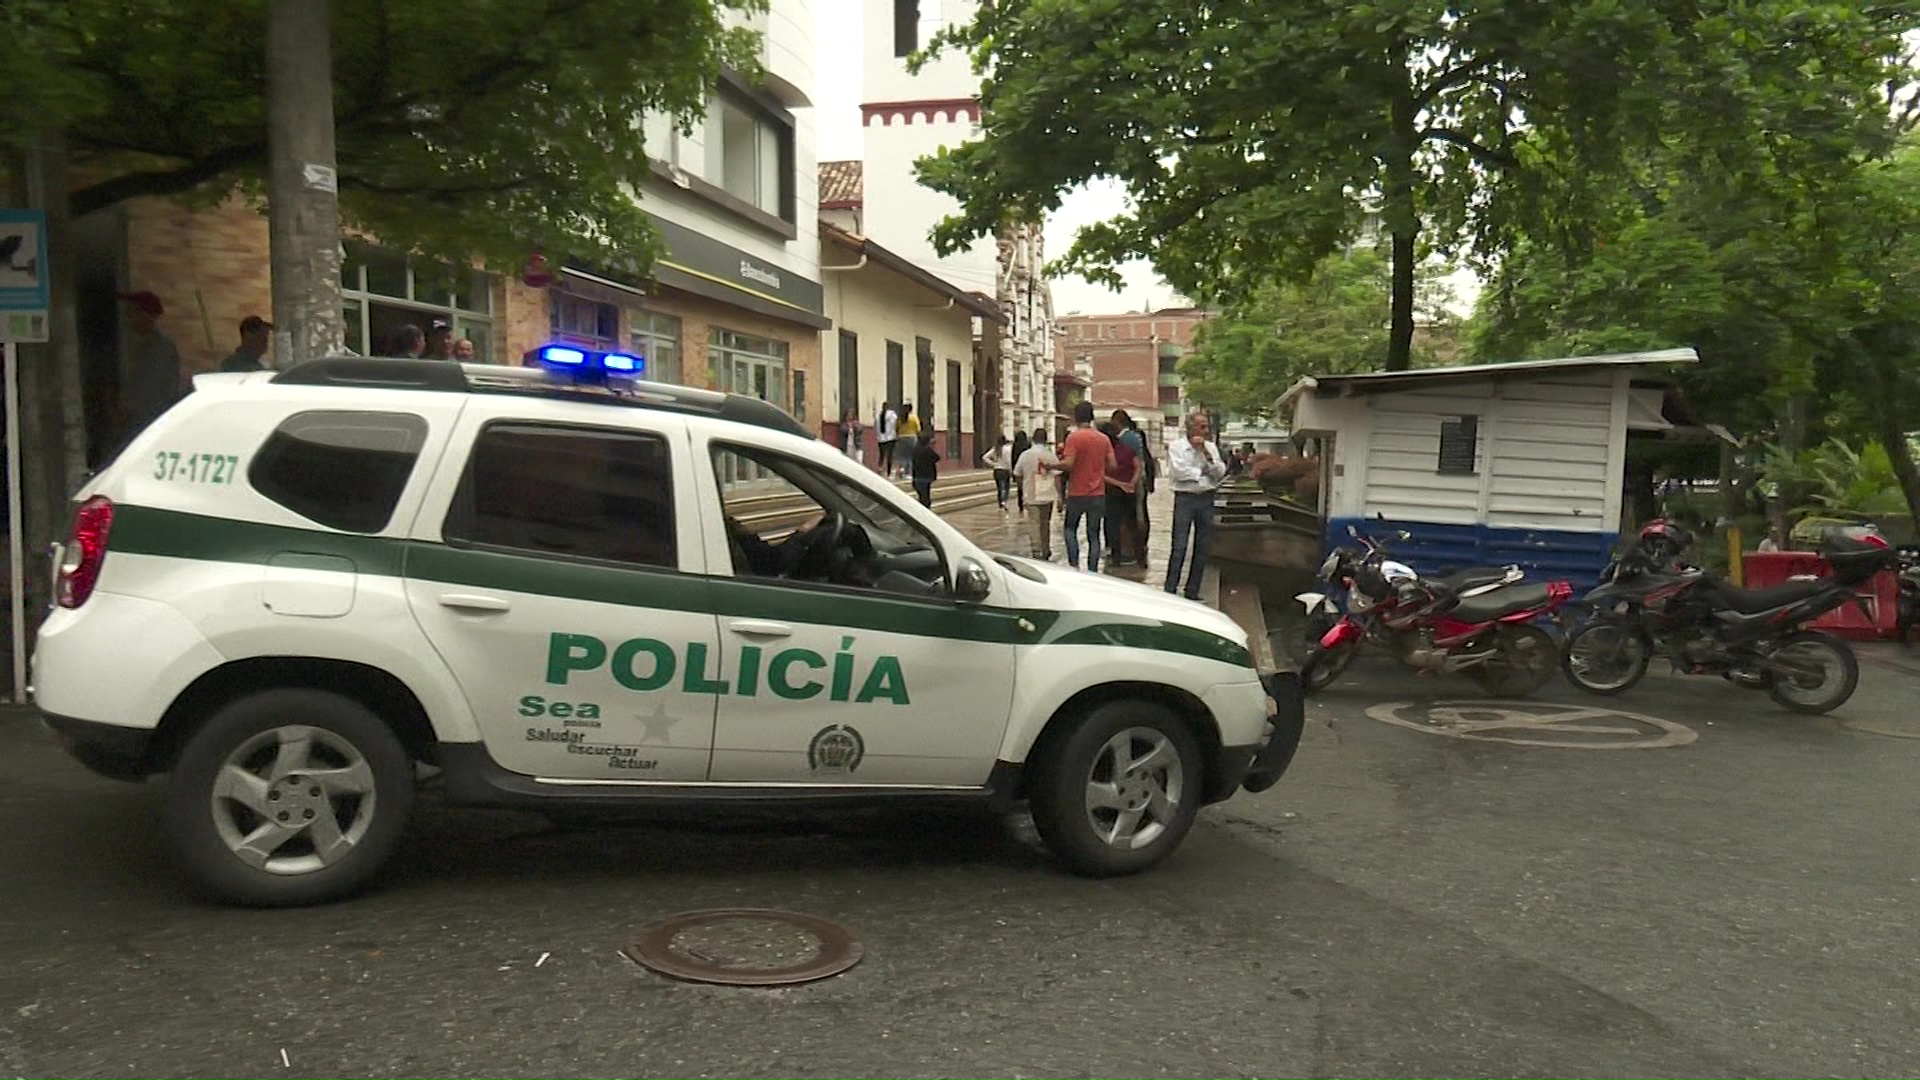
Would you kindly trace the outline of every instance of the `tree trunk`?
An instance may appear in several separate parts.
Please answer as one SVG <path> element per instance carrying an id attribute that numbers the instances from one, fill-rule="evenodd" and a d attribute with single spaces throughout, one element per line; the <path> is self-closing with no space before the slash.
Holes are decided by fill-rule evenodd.
<path id="1" fill-rule="evenodd" d="M 276 366 L 283 367 L 341 351 L 340 243 L 331 69 L 331 0 L 270 0 L 267 34 L 269 150 L 269 215 Z"/>
<path id="2" fill-rule="evenodd" d="M 1920 540 L 1920 466 L 1916 465 L 1906 438 L 1906 425 L 1901 406 L 1899 359 L 1883 354 L 1870 358 L 1878 383 L 1878 393 L 1873 395 L 1871 409 L 1877 437 L 1885 448 L 1916 528 L 1916 538 Z"/>
<path id="3" fill-rule="evenodd" d="M 1387 371 L 1404 371 L 1410 367 L 1414 322 L 1416 244 L 1419 226 L 1414 165 L 1414 157 L 1417 146 L 1417 106 L 1404 42 L 1395 47 L 1390 59 L 1396 70 L 1393 76 L 1400 88 L 1392 103 L 1385 169 L 1385 220 L 1391 239 L 1391 304 L 1389 350 L 1386 365 Z"/>

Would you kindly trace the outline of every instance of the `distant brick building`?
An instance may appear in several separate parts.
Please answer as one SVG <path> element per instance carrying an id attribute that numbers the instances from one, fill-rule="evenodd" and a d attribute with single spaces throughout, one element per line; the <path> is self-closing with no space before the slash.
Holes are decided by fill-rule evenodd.
<path id="1" fill-rule="evenodd" d="M 1197 328 L 1213 315 L 1204 309 L 1187 307 L 1118 314 L 1072 315 L 1058 317 L 1055 347 L 1056 384 L 1073 385 L 1086 381 L 1086 396 L 1102 415 L 1116 408 L 1125 408 L 1137 422 L 1156 436 L 1166 427 L 1179 425 L 1184 415 L 1184 399 L 1176 364 L 1191 348 Z"/>

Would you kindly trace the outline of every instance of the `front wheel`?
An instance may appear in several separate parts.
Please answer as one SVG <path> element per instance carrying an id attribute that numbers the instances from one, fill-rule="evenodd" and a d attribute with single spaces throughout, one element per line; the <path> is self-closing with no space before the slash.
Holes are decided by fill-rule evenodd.
<path id="1" fill-rule="evenodd" d="M 235 700 L 219 710 L 185 743 L 169 779 L 166 797 L 167 830 L 194 884 L 217 900 L 252 906 L 292 906 L 322 903 L 350 894 L 379 869 L 396 846 L 413 800 L 415 779 L 412 761 L 388 725 L 359 702 L 325 691 L 290 688 L 265 691 Z"/>
<path id="2" fill-rule="evenodd" d="M 1767 658 L 1767 666 L 1771 674 L 1769 690 L 1774 700 L 1785 708 L 1807 714 L 1824 714 L 1844 704 L 1856 690 L 1859 673 L 1857 659 L 1852 649 L 1845 642 L 1826 634 L 1810 631 L 1799 631 L 1782 637 Z"/>
<path id="3" fill-rule="evenodd" d="M 1552 678 L 1556 665 L 1556 650 L 1552 637 L 1538 627 L 1529 625 L 1510 625 L 1496 628 L 1495 655 L 1485 663 L 1468 669 L 1470 675 L 1491 695 L 1498 698 L 1522 698 L 1530 695 Z"/>
<path id="4" fill-rule="evenodd" d="M 1644 633 L 1631 626 L 1616 622 L 1594 622 L 1576 631 L 1566 642 L 1560 658 L 1563 674 L 1576 687 L 1591 694 L 1612 695 L 1622 693 L 1636 685 L 1647 673 L 1654 650 L 1651 642 Z"/>
<path id="5" fill-rule="evenodd" d="M 1300 673 L 1302 688 L 1307 693 L 1317 693 L 1331 686 L 1345 671 L 1359 651 L 1359 640 L 1354 640 L 1329 648 L 1312 646 Z"/>
<path id="6" fill-rule="evenodd" d="M 1164 707 L 1145 701 L 1113 701 L 1095 708 L 1043 754 L 1030 804 L 1037 830 L 1052 851 L 1072 872 L 1091 877 L 1110 877 L 1141 872 L 1169 856 L 1190 829 L 1202 798 L 1203 772 L 1199 743 L 1188 726 Z"/>

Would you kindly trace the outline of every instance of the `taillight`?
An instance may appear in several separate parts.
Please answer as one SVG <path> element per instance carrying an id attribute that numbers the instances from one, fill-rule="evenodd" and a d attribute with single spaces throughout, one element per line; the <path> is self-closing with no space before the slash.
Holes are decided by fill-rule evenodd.
<path id="1" fill-rule="evenodd" d="M 1571 599 L 1574 591 L 1570 583 L 1565 581 L 1553 581 L 1548 583 L 1548 597 L 1550 605 L 1557 606 Z"/>
<path id="2" fill-rule="evenodd" d="M 113 517 L 113 504 L 105 496 L 95 496 L 80 504 L 75 512 L 72 530 L 64 549 L 56 587 L 56 595 L 58 606 L 73 609 L 83 605 L 94 590 L 106 555 Z"/>

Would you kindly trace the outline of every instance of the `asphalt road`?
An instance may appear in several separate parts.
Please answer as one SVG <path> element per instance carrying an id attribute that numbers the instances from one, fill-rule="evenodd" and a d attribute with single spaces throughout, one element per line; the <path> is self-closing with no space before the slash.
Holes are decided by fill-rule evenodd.
<path id="1" fill-rule="evenodd" d="M 1363 665 L 1314 705 L 1296 770 L 1277 789 L 1212 808 L 1172 862 L 1137 879 L 1091 883 L 1059 874 L 1018 824 L 944 812 L 792 815 L 561 829 L 534 817 L 424 808 L 383 887 L 355 901 L 313 910 L 262 912 L 204 907 L 185 893 L 157 830 L 157 790 L 96 779 L 62 757 L 34 722 L 0 718 L 0 1076 L 524 1075 L 1206 1075 L 1910 1076 L 1920 1072 L 1920 931 L 1910 913 L 1920 870 L 1914 828 L 1920 737 L 1920 659 L 1875 647 L 1858 696 L 1837 718 L 1802 719 L 1715 680 L 1656 678 L 1616 704 L 1690 729 L 1694 742 L 1650 750 L 1517 746 L 1494 738 L 1619 744 L 1672 730 L 1582 713 L 1501 728 L 1506 712 L 1433 713 L 1418 702 L 1479 697 L 1470 683 L 1423 682 L 1380 664 Z M 866 942 L 864 963 L 823 984 L 772 992 L 670 983 L 618 954 L 634 929 L 668 913 L 708 907 L 786 907 L 843 921 Z M 1575 708 L 1596 702 L 1555 686 L 1537 700 Z M 1393 702 L 1410 729 L 1366 714 Z"/>

